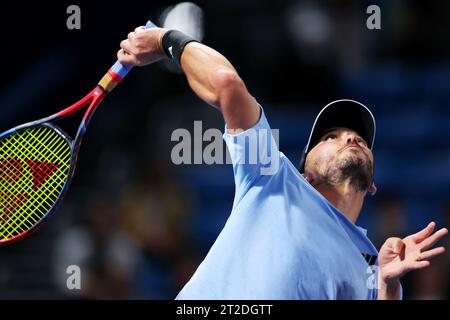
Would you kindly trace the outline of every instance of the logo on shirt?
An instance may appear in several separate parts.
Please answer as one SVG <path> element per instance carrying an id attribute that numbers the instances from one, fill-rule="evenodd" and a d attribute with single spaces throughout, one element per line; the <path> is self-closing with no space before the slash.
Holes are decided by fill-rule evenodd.
<path id="1" fill-rule="evenodd" d="M 375 264 L 377 260 L 377 255 L 372 255 L 364 253 L 361 253 L 364 258 L 368 264 L 368 266 L 366 270 L 367 275 L 368 275 L 366 283 L 367 288 L 371 290 L 376 289 L 378 289 L 378 266 Z"/>
<path id="2" fill-rule="evenodd" d="M 362 253 L 361 253 L 362 255 L 370 266 L 375 265 L 375 263 L 377 259 L 377 255 L 373 255 Z"/>

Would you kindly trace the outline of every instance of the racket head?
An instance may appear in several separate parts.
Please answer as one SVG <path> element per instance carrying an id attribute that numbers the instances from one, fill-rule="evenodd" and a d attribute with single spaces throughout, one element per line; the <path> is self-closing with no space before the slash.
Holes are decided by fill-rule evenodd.
<path id="1" fill-rule="evenodd" d="M 106 94 L 98 85 L 88 95 L 69 107 L 49 117 L 19 126 L 0 134 L 0 245 L 10 244 L 28 235 L 39 227 L 60 205 L 71 183 L 75 169 L 79 149 L 89 123 L 94 113 Z M 74 139 L 53 123 L 73 114 L 86 107 L 87 108 Z"/>
<path id="2" fill-rule="evenodd" d="M 54 124 L 46 122 L 35 122 L 12 129 L 0 135 L 0 245 L 12 243 L 22 238 L 38 228 L 58 206 L 67 191 L 73 175 L 76 159 L 76 150 L 78 146 L 66 133 Z"/>

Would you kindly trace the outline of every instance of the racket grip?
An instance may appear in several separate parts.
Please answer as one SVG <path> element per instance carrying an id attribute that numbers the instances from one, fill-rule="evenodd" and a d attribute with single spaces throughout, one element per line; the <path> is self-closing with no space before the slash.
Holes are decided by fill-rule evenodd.
<path id="1" fill-rule="evenodd" d="M 111 67 L 111 71 L 112 71 L 122 78 L 124 78 L 133 68 L 133 66 L 129 65 L 123 65 L 118 61 Z M 147 29 L 151 28 L 156 27 L 155 23 L 154 25 L 150 20 L 146 23 L 145 28 Z"/>
<path id="2" fill-rule="evenodd" d="M 109 70 L 101 80 L 98 84 L 104 92 L 110 92 L 114 89 L 117 84 L 121 82 L 126 75 L 133 69 L 133 65 L 124 65 L 117 61 Z M 157 27 L 150 20 L 146 23 L 145 28 L 147 29 Z"/>

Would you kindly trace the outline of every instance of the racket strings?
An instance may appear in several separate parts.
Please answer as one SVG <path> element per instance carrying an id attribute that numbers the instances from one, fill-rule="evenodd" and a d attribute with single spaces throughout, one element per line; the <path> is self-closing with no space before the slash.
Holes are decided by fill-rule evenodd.
<path id="1" fill-rule="evenodd" d="M 33 177 L 35 180 L 42 181 L 44 177 L 36 170 L 35 169 L 33 173 L 34 175 Z M 30 160 L 26 160 L 26 163 L 30 164 L 33 163 L 35 163 Z M 17 173 L 13 173 L 16 175 L 14 178 L 16 180 L 20 178 L 21 177 L 17 177 Z M 31 148 L 35 151 L 39 151 L 37 150 L 36 150 L 31 144 Z M 47 139 L 42 141 L 45 143 L 49 140 Z M 48 146 L 50 147 L 54 147 L 54 144 L 52 144 Z M 8 149 L 8 151 L 11 151 L 11 147 L 10 149 L 7 145 Z M 15 162 L 17 162 L 17 160 L 12 160 Z M 37 185 L 36 181 L 34 184 Z M 41 135 L 40 137 L 37 138 L 41 138 Z M 32 218 L 34 217 L 29 217 Z"/>
<path id="2" fill-rule="evenodd" d="M 15 192 L 5 191 L 4 194 L 3 208 L 10 208 L 19 207 L 24 203 L 16 203 L 19 201 L 16 201 L 22 197 L 22 193 L 18 192 Z M 16 222 L 16 227 L 20 229 L 25 226 L 29 226 L 27 222 L 36 221 L 33 216 L 30 216 L 28 221 L 24 220 L 23 221 L 23 225 L 17 225 L 17 221 L 19 221 L 18 219 L 23 218 L 23 212 L 17 214 L 21 214 L 21 216 L 17 216 L 17 219 L 18 220 L 9 220 L 9 222 L 6 218 L 5 220 L 5 214 L 3 217 L 4 222 L 8 224 L 11 227 L 15 227 L 11 224 Z M 9 145 L 7 147 L 8 151 L 12 151 Z M 13 231 L 18 230 L 15 228 L 13 228 Z M 19 191 L 18 187 L 15 191 Z M 20 191 L 24 191 L 22 187 Z M 9 215 L 8 217 L 7 218 L 9 219 Z M 32 226 L 33 224 L 29 225 Z M 12 196 L 15 195 L 15 197 Z"/>
<path id="3" fill-rule="evenodd" d="M 5 196 L 6 202 L 3 206 L 6 208 L 12 208 L 16 209 L 22 207 L 28 211 L 22 210 L 14 213 L 16 214 L 15 219 L 8 220 L 4 219 L 5 223 L 10 227 L 8 231 L 10 236 L 14 235 L 15 232 L 25 231 L 31 227 L 40 220 L 41 217 L 37 216 L 36 218 L 36 212 L 40 212 L 38 210 L 32 214 L 32 206 L 31 208 L 32 203 L 30 202 L 23 203 L 22 198 L 23 200 L 24 195 L 20 192 L 9 193 L 5 195 L 12 194 L 16 197 Z M 42 200 L 51 207 L 52 202 L 48 204 L 49 200 L 41 197 L 36 197 L 36 200 Z M 34 173 L 33 180 L 43 179 L 36 176 L 36 172 L 32 172 Z M 29 212 L 28 219 L 23 215 Z M 37 150 L 33 147 L 34 151 Z M 21 224 L 17 222 L 23 222 Z M 27 196 L 24 197 L 28 198 Z M 18 188 L 15 189 L 18 190 Z M 27 193 L 24 194 L 27 195 Z"/>
<path id="4" fill-rule="evenodd" d="M 22 226 L 16 224 L 19 221 L 21 221 L 21 218 L 25 223 L 22 227 L 31 227 L 35 223 L 39 221 L 40 217 L 35 217 L 32 215 L 29 216 L 29 221 L 23 220 L 24 216 L 22 215 L 26 212 L 22 211 L 17 215 L 15 220 L 9 221 L 8 222 L 9 225 L 12 226 L 12 223 L 16 223 L 15 228 L 11 231 L 17 231 L 17 228 L 21 229 L 23 228 L 19 228 Z M 25 147 L 29 147 L 30 148 L 35 152 L 40 152 L 35 147 L 26 140 L 24 140 L 25 143 Z M 51 207 L 52 203 L 51 200 L 57 200 L 55 199 L 51 199 L 50 197 L 50 202 L 49 204 L 49 199 L 47 199 L 40 197 L 39 201 L 40 200 L 42 201 Z M 41 181 L 42 177 L 36 176 L 36 172 L 32 172 L 34 173 L 33 180 L 37 179 Z M 31 203 L 29 201 L 24 207 L 29 210 L 30 210 Z M 48 141 L 48 137 L 42 141 L 44 142 L 44 143 Z M 49 145 L 49 147 L 53 147 L 55 146 L 54 142 L 53 144 Z M 42 136 L 38 136 L 33 138 L 41 138 L 42 140 Z M 20 195 L 22 193 L 16 193 L 16 195 Z M 19 204 L 15 204 L 15 206 L 22 204 L 20 202 Z M 31 160 L 26 160 L 27 163 Z M 16 197 L 13 201 L 17 199 Z M 20 197 L 17 198 L 20 200 Z M 8 204 L 6 205 L 10 205 L 12 204 Z M 11 200 L 10 196 L 9 199 Z M 52 137 L 51 134 L 50 137 Z"/>
<path id="5" fill-rule="evenodd" d="M 71 153 L 69 143 L 58 133 L 49 127 L 35 127 L 12 135 L 0 141 L 0 240 L 5 240 L 16 236 L 28 230 L 41 220 L 54 205 L 60 194 L 68 177 Z"/>

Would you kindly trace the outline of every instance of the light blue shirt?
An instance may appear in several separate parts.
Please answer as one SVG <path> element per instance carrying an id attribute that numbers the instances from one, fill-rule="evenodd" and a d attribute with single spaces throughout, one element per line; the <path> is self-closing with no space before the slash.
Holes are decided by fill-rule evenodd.
<path id="1" fill-rule="evenodd" d="M 192 277 L 178 295 L 177 299 L 346 299 L 376 299 L 377 293 L 374 284 L 375 276 L 368 265 L 376 265 L 377 251 L 367 237 L 365 230 L 355 225 L 308 183 L 284 154 L 279 151 L 263 111 L 259 121 L 253 128 L 236 135 L 230 135 L 225 131 L 224 137 L 232 159 L 236 190 L 232 212 L 225 225 L 209 252 Z"/>

